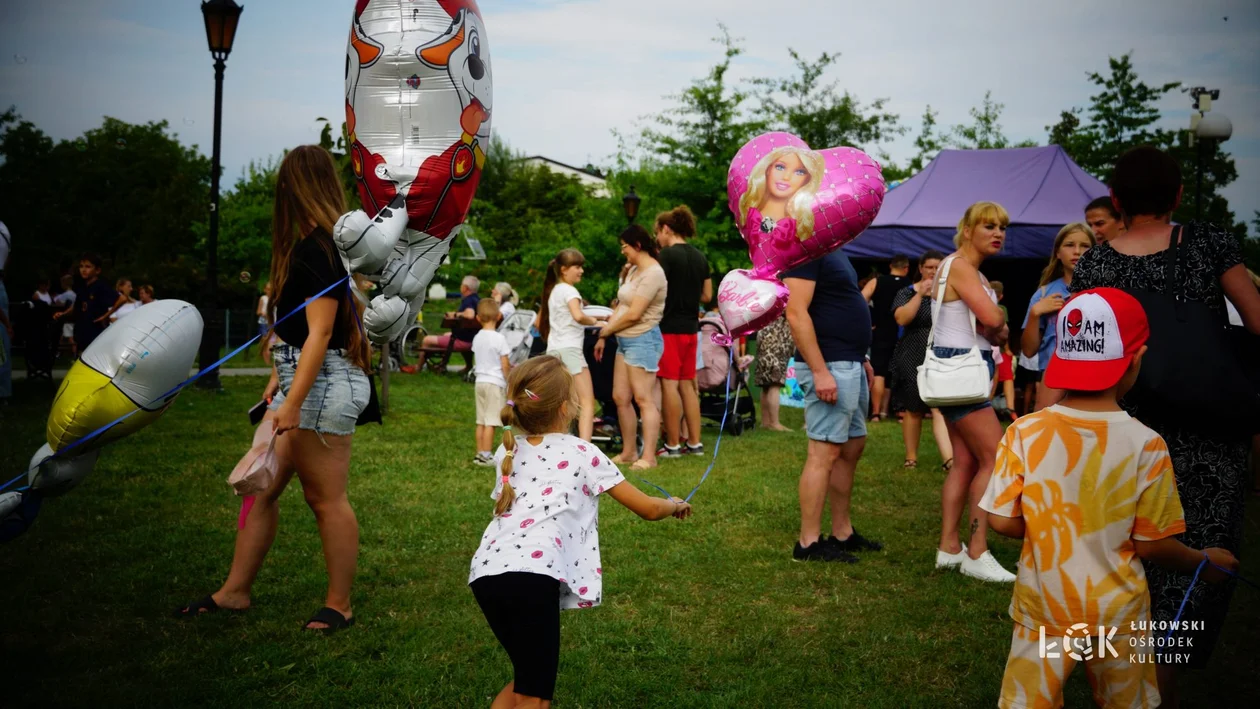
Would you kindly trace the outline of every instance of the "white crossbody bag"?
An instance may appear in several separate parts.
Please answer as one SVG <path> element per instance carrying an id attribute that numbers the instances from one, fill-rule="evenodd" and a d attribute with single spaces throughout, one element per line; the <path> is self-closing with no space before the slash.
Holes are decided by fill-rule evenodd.
<path id="1" fill-rule="evenodd" d="M 928 407 L 954 406 L 978 403 L 988 400 L 991 383 L 990 371 L 977 345 L 973 343 L 969 352 L 958 356 L 947 358 L 938 357 L 934 352 L 934 334 L 944 296 L 950 268 L 955 255 L 942 262 L 935 297 L 931 306 L 932 320 L 924 361 L 917 369 L 917 382 L 920 398 Z M 975 315 L 968 309 L 972 332 L 976 325 Z"/>

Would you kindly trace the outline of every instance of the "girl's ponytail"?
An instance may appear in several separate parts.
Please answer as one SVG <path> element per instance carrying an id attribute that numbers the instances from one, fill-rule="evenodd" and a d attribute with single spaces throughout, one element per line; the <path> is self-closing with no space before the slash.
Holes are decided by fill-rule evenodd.
<path id="1" fill-rule="evenodd" d="M 560 265 L 555 257 L 548 264 L 544 282 L 541 300 L 539 323 L 539 330 L 541 337 L 545 340 L 549 337 L 550 329 L 550 316 L 548 303 L 551 293 L 559 279 Z"/>
<path id="2" fill-rule="evenodd" d="M 514 464 L 515 442 L 511 424 L 503 426 L 503 438 L 502 443 L 505 453 L 500 470 L 502 486 L 493 512 L 496 517 L 505 513 L 512 505 L 516 497 L 515 492 L 511 485 L 510 480 Z M 513 407 L 510 403 L 501 410 L 500 417 L 502 421 L 514 423 Z"/>

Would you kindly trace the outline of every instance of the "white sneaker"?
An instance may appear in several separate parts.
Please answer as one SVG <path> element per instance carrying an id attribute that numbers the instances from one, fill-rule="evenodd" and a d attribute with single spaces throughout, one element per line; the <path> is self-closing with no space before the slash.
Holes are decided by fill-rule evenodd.
<path id="1" fill-rule="evenodd" d="M 978 559 L 973 559 L 968 555 L 964 555 L 960 565 L 960 571 L 965 575 L 988 582 L 1009 583 L 1016 581 L 1016 575 L 1008 571 L 999 564 L 987 549 Z"/>
<path id="2" fill-rule="evenodd" d="M 964 545 L 959 553 L 951 554 L 938 549 L 936 555 L 935 569 L 951 569 L 959 567 L 963 560 L 967 555 L 967 549 Z"/>

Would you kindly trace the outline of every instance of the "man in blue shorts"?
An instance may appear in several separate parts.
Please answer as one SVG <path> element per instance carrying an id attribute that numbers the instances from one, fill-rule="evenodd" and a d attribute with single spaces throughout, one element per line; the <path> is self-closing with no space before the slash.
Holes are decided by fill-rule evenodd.
<path id="1" fill-rule="evenodd" d="M 799 484 L 801 515 L 800 536 L 793 552 L 793 560 L 857 562 L 854 552 L 878 551 L 883 545 L 862 536 L 851 526 L 850 501 L 856 466 L 863 452 L 866 439 L 866 422 L 873 371 L 865 356 L 871 344 L 872 332 L 870 310 L 858 284 L 857 272 L 845 255 L 838 250 L 782 275 L 790 293 L 786 315 L 797 347 L 796 375 L 804 394 L 808 453 Z M 832 537 L 821 537 L 822 504 L 830 497 Z"/>

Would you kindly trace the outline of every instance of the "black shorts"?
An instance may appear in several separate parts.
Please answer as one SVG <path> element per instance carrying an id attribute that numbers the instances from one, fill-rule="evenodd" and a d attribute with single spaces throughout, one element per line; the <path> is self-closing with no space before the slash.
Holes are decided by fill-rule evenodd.
<path id="1" fill-rule="evenodd" d="M 872 366 L 874 376 L 888 378 L 892 358 L 896 345 L 896 341 L 889 343 L 883 343 L 877 342 L 872 345 L 870 361 Z"/>
<path id="2" fill-rule="evenodd" d="M 497 639 L 507 652 L 514 668 L 514 691 L 518 694 L 552 701 L 558 669 L 560 631 L 559 580 L 548 576 L 524 572 L 510 572 L 476 579 L 470 585 L 472 592 Z"/>
<path id="3" fill-rule="evenodd" d="M 1017 388 L 1021 389 L 1027 386 L 1036 384 L 1041 381 L 1043 373 L 1041 370 L 1031 370 L 1021 366 L 1017 366 L 1014 378 L 1014 383 Z"/>

